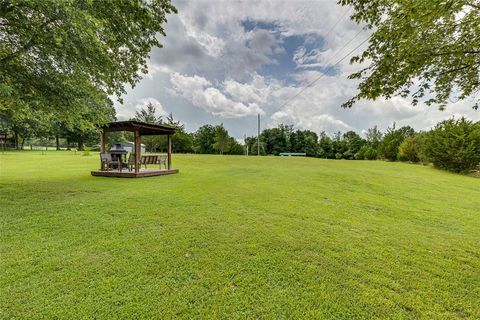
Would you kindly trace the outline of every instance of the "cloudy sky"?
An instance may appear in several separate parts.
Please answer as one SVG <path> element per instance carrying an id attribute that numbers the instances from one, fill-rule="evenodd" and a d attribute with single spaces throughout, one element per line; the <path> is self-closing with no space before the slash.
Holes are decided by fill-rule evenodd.
<path id="1" fill-rule="evenodd" d="M 376 124 L 383 130 L 395 121 L 399 125 L 410 125 L 419 130 L 429 128 L 440 120 L 454 116 L 464 115 L 473 120 L 480 120 L 480 111 L 473 111 L 469 101 L 451 102 L 446 111 L 440 111 L 433 107 L 418 106 L 413 108 L 408 101 L 399 97 L 386 101 L 362 101 L 350 109 L 342 109 L 340 105 L 356 93 L 356 81 L 346 79 L 349 74 L 360 69 L 360 65 L 350 65 L 348 58 L 335 64 L 368 38 L 369 33 L 349 20 L 350 8 L 337 5 L 335 0 L 317 0 L 313 1 L 279 0 L 252 1 L 210 0 L 174 1 L 179 13 L 169 17 L 165 29 L 168 36 L 160 40 L 165 47 L 153 49 L 149 63 L 149 74 L 134 88 L 129 90 L 122 105 L 116 102 L 117 116 L 120 120 L 131 118 L 136 111 L 150 101 L 157 106 L 158 115 L 165 115 L 172 112 L 174 117 L 184 123 L 188 131 L 193 131 L 205 123 L 224 125 L 235 138 L 256 135 L 256 115 L 261 114 L 262 128 L 275 126 L 281 123 L 292 124 L 297 128 L 332 134 L 337 131 L 353 130 L 361 132 Z M 364 43 L 353 53 L 359 53 L 368 43 Z M 319 79 L 310 88 L 304 88 L 315 79 Z"/>

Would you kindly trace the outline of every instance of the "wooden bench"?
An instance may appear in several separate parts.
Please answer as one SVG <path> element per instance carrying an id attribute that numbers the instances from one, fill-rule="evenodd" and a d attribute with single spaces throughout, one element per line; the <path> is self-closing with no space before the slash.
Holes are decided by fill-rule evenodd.
<path id="1" fill-rule="evenodd" d="M 283 156 L 306 156 L 306 153 L 296 153 L 284 152 L 286 153 L 281 153 L 278 155 Z"/>
<path id="2" fill-rule="evenodd" d="M 143 165 L 144 165 L 146 169 L 148 164 L 158 164 L 160 169 L 162 168 L 162 164 L 166 170 L 167 169 L 166 160 L 166 156 L 156 155 L 142 155 L 140 160 L 140 168 L 142 164 Z"/>

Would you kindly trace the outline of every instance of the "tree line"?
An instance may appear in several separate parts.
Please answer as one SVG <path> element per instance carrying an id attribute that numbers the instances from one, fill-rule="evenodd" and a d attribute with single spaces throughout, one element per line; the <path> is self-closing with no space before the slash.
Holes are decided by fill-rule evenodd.
<path id="1" fill-rule="evenodd" d="M 364 138 L 352 130 L 344 133 L 338 132 L 331 137 L 324 132 L 318 134 L 309 130 L 294 130 L 292 125 L 280 125 L 276 128 L 271 128 L 263 130 L 259 137 L 250 137 L 246 139 L 246 147 L 251 155 L 256 155 L 260 149 L 260 155 L 278 155 L 283 152 L 305 153 L 309 157 L 315 157 L 328 159 L 404 161 L 404 162 L 432 164 L 439 168 L 455 172 L 464 173 L 480 169 L 480 122 L 473 122 L 463 118 L 457 119 L 453 118 L 440 122 L 431 130 L 416 132 L 410 125 L 397 128 L 395 124 L 382 133 L 376 126 L 367 130 Z M 258 140 L 261 145 L 258 149 Z"/>
<path id="2" fill-rule="evenodd" d="M 149 103 L 146 107 L 136 112 L 132 120 L 156 124 L 167 124 L 176 128 L 173 138 L 173 152 L 182 153 L 249 155 L 265 155 L 278 155 L 283 152 L 305 153 L 307 157 L 315 157 L 329 159 L 402 161 L 416 163 L 431 163 L 440 168 L 455 172 L 467 172 L 478 169 L 480 161 L 480 122 L 473 122 L 463 118 L 446 120 L 439 123 L 431 130 L 416 132 L 410 125 L 397 128 L 395 123 L 383 133 L 375 126 L 367 130 L 363 137 L 354 131 L 338 132 L 331 136 L 323 132 L 318 134 L 310 130 L 295 130 L 292 125 L 281 125 L 263 130 L 259 137 L 247 137 L 243 145 L 230 135 L 223 124 L 217 125 L 205 124 L 194 132 L 187 132 L 183 124 L 173 118 L 172 114 L 166 117 L 157 116 L 155 106 Z M 115 120 L 115 110 L 110 104 L 103 108 L 93 107 L 85 111 L 84 116 L 75 122 L 67 123 L 28 114 L 20 116 L 0 113 L 0 131 L 9 133 L 13 139 L 15 148 L 22 149 L 25 141 L 36 142 L 40 140 L 54 141 L 58 150 L 63 146 L 69 149 L 73 143 L 80 151 L 85 144 L 98 149 L 99 141 L 99 124 Z M 148 152 L 165 152 L 167 145 L 166 136 L 144 136 L 142 140 Z M 111 144 L 118 141 L 133 141 L 133 134 L 128 132 L 114 132 L 107 135 L 107 143 Z"/>
<path id="3" fill-rule="evenodd" d="M 27 143 L 33 143 L 39 145 L 50 145 L 53 139 L 58 151 L 62 146 L 68 149 L 75 148 L 83 151 L 85 144 L 90 145 L 96 144 L 99 136 L 99 126 L 105 123 L 116 120 L 115 110 L 111 101 L 106 97 L 99 95 L 96 100 L 92 100 L 76 111 L 77 117 L 59 117 L 54 114 L 32 108 L 22 108 L 14 112 L 8 109 L 0 110 L 0 132 L 7 135 L 6 143 L 8 147 L 14 148 L 21 151 Z"/>
<path id="4" fill-rule="evenodd" d="M 100 132 L 99 128 L 102 124 L 116 120 L 115 111 L 112 105 L 105 100 L 102 104 L 91 104 L 76 121 L 61 121 L 42 112 L 31 109 L 25 113 L 0 112 L 0 132 L 7 135 L 7 146 L 22 151 L 27 145 L 53 146 L 58 150 L 64 148 L 68 150 L 72 148 L 82 151 L 86 145 L 91 149 L 98 149 Z M 217 125 L 206 124 L 193 133 L 187 132 L 184 125 L 174 119 L 172 113 L 166 117 L 157 116 L 155 106 L 150 103 L 134 114 L 133 120 L 154 124 L 167 124 L 176 128 L 172 141 L 173 152 L 180 153 L 227 154 L 235 154 L 239 155 L 244 153 L 244 147 L 237 140 L 230 136 L 223 124 Z M 148 152 L 165 152 L 167 147 L 167 136 L 143 136 L 142 141 Z M 133 132 L 112 132 L 107 135 L 107 145 L 120 141 L 133 141 Z"/>

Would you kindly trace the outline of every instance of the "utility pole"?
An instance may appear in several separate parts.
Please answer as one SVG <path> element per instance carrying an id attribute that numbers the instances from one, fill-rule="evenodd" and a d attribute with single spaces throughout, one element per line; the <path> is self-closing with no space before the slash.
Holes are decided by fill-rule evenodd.
<path id="1" fill-rule="evenodd" d="M 258 114 L 258 124 L 257 141 L 257 155 L 260 156 L 260 114 Z"/>
<path id="2" fill-rule="evenodd" d="M 245 146 L 246 156 L 248 156 L 248 151 L 249 151 L 248 149 L 247 136 L 248 135 L 244 134 L 244 142 Z"/>

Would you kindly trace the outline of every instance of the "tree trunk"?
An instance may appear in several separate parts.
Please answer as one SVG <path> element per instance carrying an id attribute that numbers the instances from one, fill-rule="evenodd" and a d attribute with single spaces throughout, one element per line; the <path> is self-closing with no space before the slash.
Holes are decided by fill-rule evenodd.
<path id="1" fill-rule="evenodd" d="M 67 151 L 71 151 L 71 148 L 69 139 L 67 139 L 66 143 L 67 141 Z"/>
<path id="2" fill-rule="evenodd" d="M 19 147 L 18 135 L 15 131 L 14 136 L 15 148 L 16 150 L 20 150 Z"/>
<path id="3" fill-rule="evenodd" d="M 56 150 L 60 150 L 60 144 L 58 134 L 56 137 L 55 135 L 56 145 Z"/>
<path id="4" fill-rule="evenodd" d="M 22 138 L 21 145 L 20 151 L 21 150 L 23 150 L 24 146 L 25 138 Z"/>
<path id="5" fill-rule="evenodd" d="M 79 141 L 78 144 L 78 149 L 77 147 L 78 151 L 82 151 L 84 150 L 84 146 L 83 141 Z"/>

